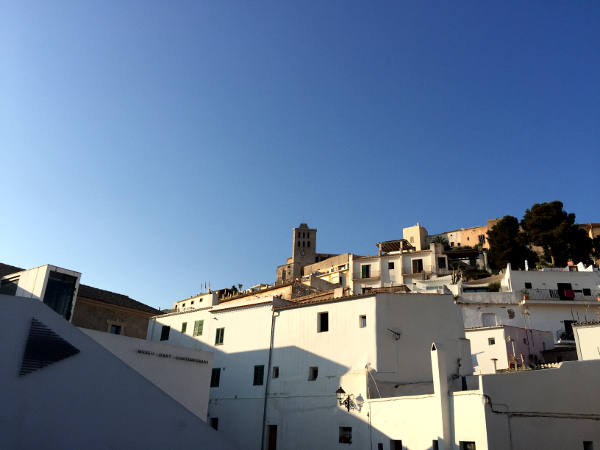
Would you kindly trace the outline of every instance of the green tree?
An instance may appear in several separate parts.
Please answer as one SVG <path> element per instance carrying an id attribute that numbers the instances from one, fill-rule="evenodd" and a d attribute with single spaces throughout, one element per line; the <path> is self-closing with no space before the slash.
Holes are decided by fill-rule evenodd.
<path id="1" fill-rule="evenodd" d="M 512 216 L 505 216 L 495 224 L 487 234 L 490 247 L 488 254 L 488 260 L 491 267 L 495 269 L 504 269 L 509 262 L 513 268 L 522 269 L 525 267 L 525 259 L 531 265 L 538 261 L 537 255 L 526 246 L 526 236 L 521 232 L 518 219 Z"/>
<path id="2" fill-rule="evenodd" d="M 575 214 L 564 211 L 562 201 L 553 201 L 548 203 L 534 204 L 531 209 L 527 209 L 521 222 L 521 226 L 527 237 L 527 241 L 542 248 L 546 259 L 551 261 L 554 266 L 565 266 L 570 258 L 575 262 L 588 262 L 592 247 L 591 239 L 575 223 Z"/>
<path id="3" fill-rule="evenodd" d="M 449 244 L 448 239 L 442 236 L 436 236 L 433 240 L 432 242 L 434 243 L 441 244 L 443 245 L 444 249 L 448 249 L 450 247 Z"/>

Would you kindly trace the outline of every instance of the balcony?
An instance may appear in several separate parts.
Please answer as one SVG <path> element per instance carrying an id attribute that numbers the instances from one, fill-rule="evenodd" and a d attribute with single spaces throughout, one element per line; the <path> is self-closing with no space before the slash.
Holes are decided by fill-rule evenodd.
<path id="1" fill-rule="evenodd" d="M 402 275 L 420 275 L 424 273 L 427 275 L 431 275 L 433 266 L 431 265 L 422 265 L 418 267 L 407 266 L 409 267 L 403 267 L 402 271 Z"/>
<path id="2" fill-rule="evenodd" d="M 600 291 L 596 290 L 569 290 L 547 289 L 529 289 L 528 292 L 529 300 L 545 301 L 584 302 L 598 302 L 598 296 L 600 295 Z"/>

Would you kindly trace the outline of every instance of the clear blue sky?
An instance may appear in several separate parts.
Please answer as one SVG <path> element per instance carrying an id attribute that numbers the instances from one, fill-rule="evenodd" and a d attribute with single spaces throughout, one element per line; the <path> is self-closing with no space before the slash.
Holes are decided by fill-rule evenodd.
<path id="1" fill-rule="evenodd" d="M 599 222 L 600 114 L 600 2 L 530 1 L 487 2 L 399 1 L 11 1 L 0 0 L 0 134 L 2 211 L 0 215 L 0 262 L 28 268 L 48 263 L 83 272 L 82 283 L 124 294 L 161 309 L 201 291 L 206 281 L 214 288 L 274 282 L 276 269 L 291 253 L 291 229 L 303 222 L 318 229 L 317 252 L 372 254 L 378 241 L 401 238 L 403 228 L 420 222 L 431 233 L 485 224 L 490 218 L 522 214 L 535 203 L 560 200 L 580 223 Z"/>

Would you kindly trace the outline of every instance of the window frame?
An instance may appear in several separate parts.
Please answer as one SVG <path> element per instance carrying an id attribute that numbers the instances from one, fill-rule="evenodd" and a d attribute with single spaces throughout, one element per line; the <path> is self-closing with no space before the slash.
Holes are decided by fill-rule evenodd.
<path id="1" fill-rule="evenodd" d="M 202 319 L 194 321 L 194 325 L 193 336 L 200 336 L 203 334 L 203 330 L 204 320 Z"/>
<path id="2" fill-rule="evenodd" d="M 223 345 L 224 343 L 224 332 L 225 328 L 223 327 L 216 329 L 215 340 L 215 345 Z"/>
<path id="3" fill-rule="evenodd" d="M 360 315 L 359 318 L 359 328 L 366 328 L 367 326 L 367 316 L 365 315 Z"/>
<path id="4" fill-rule="evenodd" d="M 211 372 L 210 386 L 209 387 L 211 388 L 220 386 L 220 380 L 221 368 L 213 368 Z"/>
<path id="5" fill-rule="evenodd" d="M 328 311 L 324 311 L 326 312 L 319 312 L 317 315 L 317 332 L 320 333 L 328 332 L 329 328 Z"/>
<path id="6" fill-rule="evenodd" d="M 182 322 L 181 329 L 181 333 L 184 334 L 186 333 L 187 329 L 187 322 Z"/>
<path id="7" fill-rule="evenodd" d="M 167 325 L 163 325 L 161 329 L 160 341 L 164 341 L 169 340 L 170 332 L 171 327 Z"/>

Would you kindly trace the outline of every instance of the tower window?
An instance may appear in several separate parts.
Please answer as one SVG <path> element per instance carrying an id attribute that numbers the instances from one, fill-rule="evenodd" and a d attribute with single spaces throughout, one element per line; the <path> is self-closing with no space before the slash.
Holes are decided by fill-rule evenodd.
<path id="1" fill-rule="evenodd" d="M 310 241 L 307 242 L 307 247 L 310 247 Z"/>

